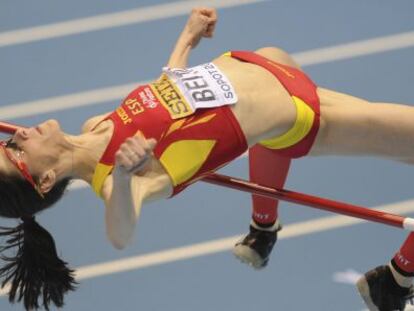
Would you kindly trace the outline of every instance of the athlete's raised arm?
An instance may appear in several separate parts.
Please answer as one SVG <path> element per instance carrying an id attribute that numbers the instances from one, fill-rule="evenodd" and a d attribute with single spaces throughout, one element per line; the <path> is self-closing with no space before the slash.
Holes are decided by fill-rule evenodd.
<path id="1" fill-rule="evenodd" d="M 202 37 L 210 38 L 213 36 L 217 19 L 216 9 L 212 8 L 206 8 L 202 7 L 193 9 L 185 26 L 177 41 L 173 51 L 169 59 L 167 66 L 171 68 L 183 68 L 187 67 L 188 58 L 191 49 L 196 47 Z"/>
<path id="2" fill-rule="evenodd" d="M 136 173 L 146 169 L 145 167 L 149 162 L 151 154 L 156 142 L 153 138 L 146 140 L 141 134 L 127 139 L 121 146 L 115 155 L 115 166 L 110 178 L 104 187 L 102 191 L 106 207 L 105 215 L 107 235 L 114 247 L 121 249 L 127 245 L 134 231 L 135 226 L 140 214 L 142 204 L 145 199 L 147 186 L 145 180 L 136 175 Z"/>

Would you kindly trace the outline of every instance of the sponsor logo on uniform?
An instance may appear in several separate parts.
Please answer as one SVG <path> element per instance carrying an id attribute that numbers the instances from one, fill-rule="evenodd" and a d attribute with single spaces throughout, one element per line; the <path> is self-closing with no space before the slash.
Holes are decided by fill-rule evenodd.
<path id="1" fill-rule="evenodd" d="M 407 259 L 400 253 L 398 253 L 395 257 L 395 259 L 399 261 L 402 265 L 406 266 L 410 264 L 411 262 Z"/>
<path id="2" fill-rule="evenodd" d="M 158 106 L 158 102 L 150 87 L 145 87 L 140 93 L 139 91 L 139 96 L 143 105 L 148 109 L 153 109 L 157 107 Z"/>
<path id="3" fill-rule="evenodd" d="M 127 125 L 132 123 L 132 119 L 130 115 L 135 116 L 145 111 L 143 104 L 141 104 L 136 98 L 130 97 L 132 98 L 127 98 L 124 102 L 122 106 L 117 108 L 116 111 L 117 114 L 122 121 L 124 125 Z"/>
<path id="4" fill-rule="evenodd" d="M 118 107 L 116 110 L 116 112 L 119 117 L 123 122 L 124 126 L 125 125 L 132 123 L 132 119 L 130 118 L 128 114 L 123 107 Z"/>
<path id="5" fill-rule="evenodd" d="M 213 63 L 206 63 L 204 67 L 212 78 L 214 79 L 223 93 L 224 97 L 227 99 L 231 99 L 235 98 L 235 94 L 233 93 L 232 88 L 229 83 L 226 80 L 222 73 L 217 70 Z"/>
<path id="6" fill-rule="evenodd" d="M 269 214 L 263 214 L 256 212 L 254 212 L 254 218 L 262 220 L 266 220 L 269 219 Z"/>
<path id="7" fill-rule="evenodd" d="M 173 119 L 181 118 L 192 114 L 193 112 L 190 106 L 180 92 L 173 83 L 164 73 L 159 80 L 151 84 L 151 88 L 154 93 L 164 107 L 168 110 L 170 114 Z"/>
<path id="8" fill-rule="evenodd" d="M 279 65 L 278 64 L 271 61 L 268 61 L 266 62 L 279 70 L 283 73 L 288 77 L 294 79 L 295 77 L 292 73 L 283 67 Z"/>

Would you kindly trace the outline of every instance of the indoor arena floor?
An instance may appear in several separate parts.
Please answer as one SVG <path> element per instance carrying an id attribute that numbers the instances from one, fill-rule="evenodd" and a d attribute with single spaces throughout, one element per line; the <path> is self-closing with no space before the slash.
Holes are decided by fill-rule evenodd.
<path id="1" fill-rule="evenodd" d="M 50 118 L 58 119 L 66 132 L 77 134 L 86 118 L 113 110 L 136 84 L 156 78 L 165 63 L 191 8 L 198 5 L 211 5 L 218 8 L 219 20 L 214 39 L 203 41 L 193 52 L 190 65 L 207 62 L 229 49 L 255 49 L 266 46 L 279 46 L 291 53 L 318 85 L 375 101 L 414 104 L 414 2 L 409 0 L 392 1 L 262 0 L 181 1 L 151 0 L 90 1 L 6 0 L 0 2 L 0 120 L 32 125 Z M 174 199 L 153 203 L 143 208 L 133 242 L 124 251 L 115 250 L 105 238 L 103 203 L 86 187 L 76 184 L 56 207 L 40 215 L 40 221 L 55 237 L 59 254 L 78 270 L 79 286 L 77 291 L 67 295 L 65 311 L 125 311 L 134 310 L 157 311 L 228 311 L 273 310 L 362 311 L 364 307 L 353 285 L 358 274 L 388 261 L 407 236 L 404 231 L 383 225 L 357 221 L 298 205 L 282 203 L 280 213 L 284 227 L 267 269 L 255 271 L 237 261 L 231 253 L 231 245 L 249 228 L 250 212 L 250 195 L 199 182 Z M 285 188 L 374 208 L 388 207 L 397 214 L 414 214 L 414 167 L 381 159 L 330 156 L 295 160 Z M 244 156 L 220 171 L 226 174 L 247 178 L 247 160 Z M 0 311 L 22 310 L 22 305 L 10 305 L 4 295 L 0 301 Z"/>

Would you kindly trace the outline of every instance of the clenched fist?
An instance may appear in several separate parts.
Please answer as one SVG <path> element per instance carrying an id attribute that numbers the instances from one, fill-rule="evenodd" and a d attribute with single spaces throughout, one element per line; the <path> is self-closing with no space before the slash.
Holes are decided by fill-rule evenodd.
<path id="1" fill-rule="evenodd" d="M 199 7 L 201 8 L 196 8 L 192 10 L 191 14 L 188 20 L 185 28 L 191 38 L 191 46 L 192 48 L 196 47 L 202 37 L 206 37 L 210 38 L 213 36 L 215 28 L 217 21 L 217 14 L 215 8 L 209 8 Z"/>
<path id="2" fill-rule="evenodd" d="M 132 137 L 126 139 L 115 154 L 115 169 L 119 172 L 130 175 L 140 171 L 145 167 L 149 160 L 156 143 L 156 139 L 147 139 L 139 132 L 138 134 Z"/>

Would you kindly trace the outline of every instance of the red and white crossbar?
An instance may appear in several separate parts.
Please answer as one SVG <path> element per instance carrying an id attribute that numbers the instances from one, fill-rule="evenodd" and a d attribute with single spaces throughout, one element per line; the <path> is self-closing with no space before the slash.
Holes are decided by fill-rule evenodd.
<path id="1" fill-rule="evenodd" d="M 405 229 L 405 230 L 414 231 L 414 218 L 405 217 L 359 206 L 314 196 L 309 195 L 288 190 L 262 186 L 245 180 L 218 174 L 211 174 L 202 179 L 202 181 L 213 184 L 259 195 L 261 196 L 294 203 L 328 211 L 353 217 L 359 218 L 392 226 Z"/>
<path id="2" fill-rule="evenodd" d="M 21 126 L 19 126 L 9 123 L 0 121 L 0 131 L 1 133 L 12 134 Z"/>
<path id="3" fill-rule="evenodd" d="M 414 232 L 414 218 L 411 218 L 375 210 L 359 206 L 305 194 L 284 189 L 277 189 L 256 184 L 245 180 L 218 174 L 210 174 L 201 180 L 205 182 L 254 194 L 270 198 L 299 204 L 336 213 L 380 223 L 400 228 Z M 9 134 L 13 134 L 20 126 L 4 122 L 0 122 L 0 132 Z"/>

